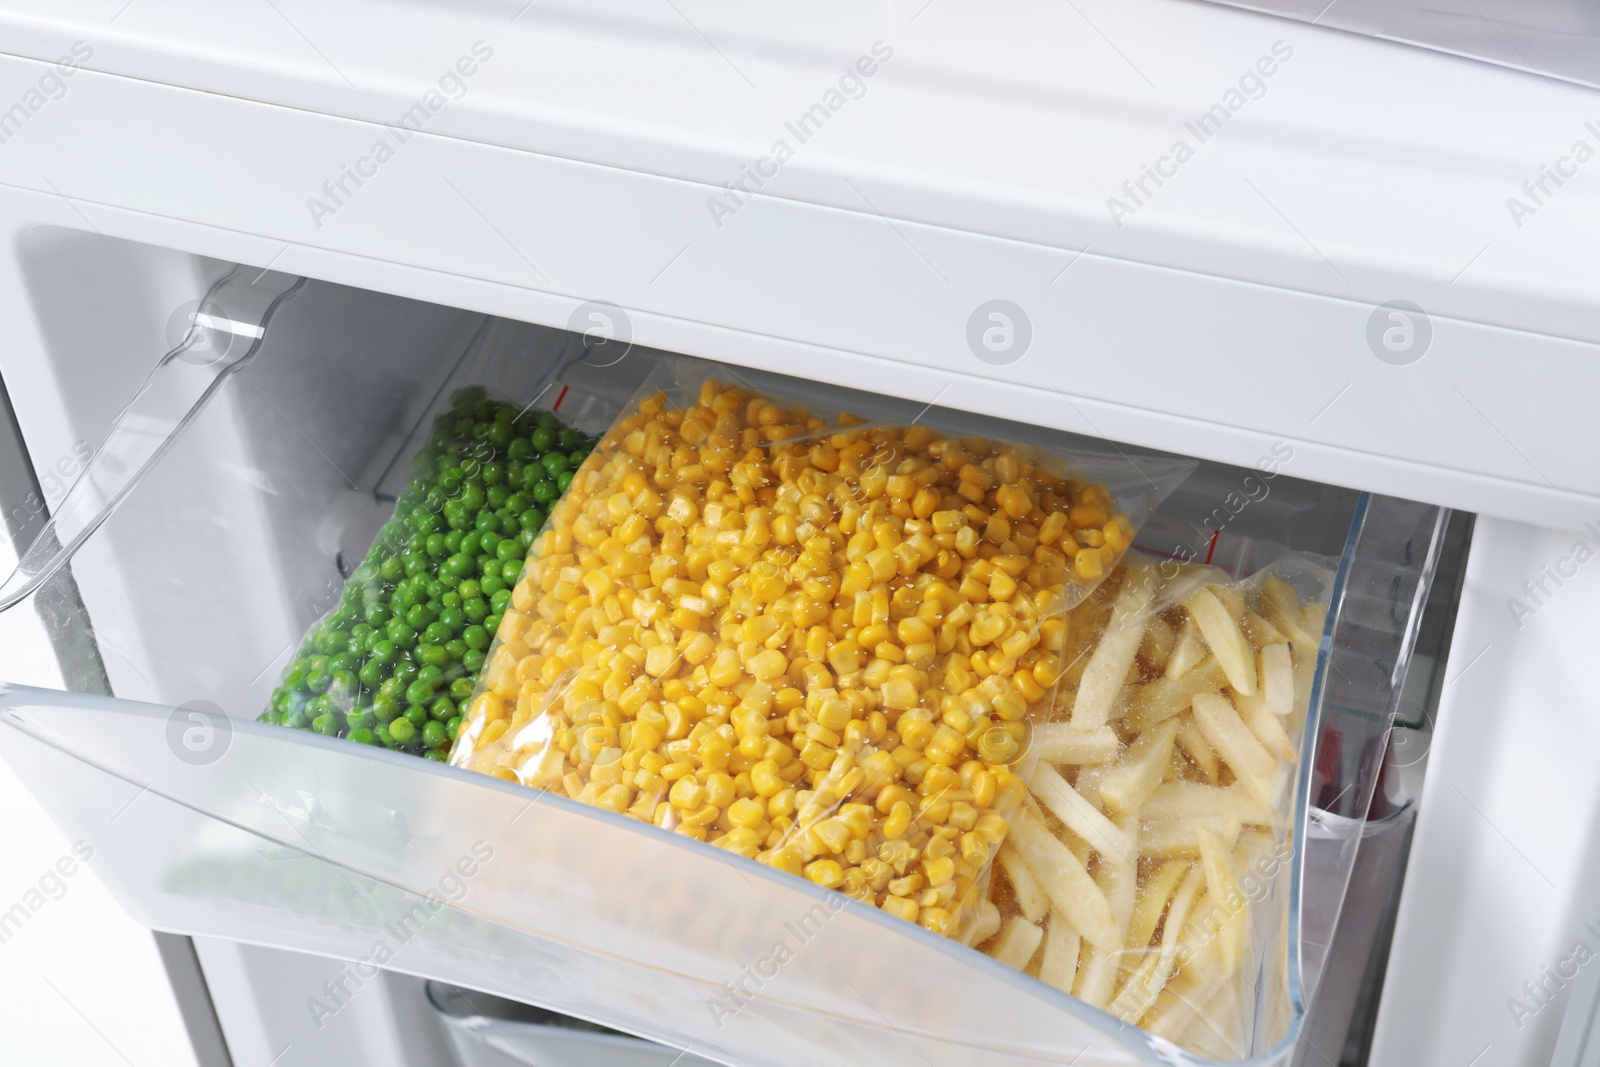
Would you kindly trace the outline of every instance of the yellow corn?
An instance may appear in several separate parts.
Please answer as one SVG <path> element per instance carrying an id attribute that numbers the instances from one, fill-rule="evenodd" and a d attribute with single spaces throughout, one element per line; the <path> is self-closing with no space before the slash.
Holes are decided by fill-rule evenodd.
<path id="1" fill-rule="evenodd" d="M 833 428 L 807 413 L 710 380 L 682 406 L 657 393 L 624 417 L 576 475 L 533 547 L 465 722 L 456 762 L 630 815 L 836 889 L 945 934 L 957 930 L 1025 787 L 1005 766 L 1024 755 L 1030 713 L 1050 697 L 1069 657 L 1065 585 L 1098 580 L 1131 540 L 1132 528 L 1103 491 L 1037 468 L 1017 450 L 976 439 L 948 440 L 923 427 L 868 429 L 846 416 Z M 543 714 L 548 729 L 523 728 Z"/>

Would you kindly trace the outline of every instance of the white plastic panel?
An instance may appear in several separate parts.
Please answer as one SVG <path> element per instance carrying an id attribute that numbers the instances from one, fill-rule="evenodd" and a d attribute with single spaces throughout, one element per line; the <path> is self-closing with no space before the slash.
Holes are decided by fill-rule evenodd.
<path id="1" fill-rule="evenodd" d="M 1579 970 L 1597 966 L 1575 946 L 1600 955 L 1600 785 L 1593 756 L 1600 747 L 1600 701 L 1593 682 L 1594 649 L 1600 638 L 1600 539 L 1480 518 L 1477 524 L 1432 747 L 1372 1054 L 1372 1067 L 1538 1067 L 1550 1062 L 1571 985 Z"/>
<path id="2" fill-rule="evenodd" d="M 749 204 L 722 233 L 705 230 L 704 185 L 420 134 L 320 231 L 304 208 L 336 161 L 359 157 L 386 128 L 79 71 L 69 93 L 10 143 L 0 163 L 0 221 L 15 234 L 42 220 L 562 327 L 584 299 L 599 297 L 627 307 L 637 342 L 1244 465 L 1254 464 L 1281 442 L 1294 452 L 1285 469 L 1297 476 L 1560 526 L 1578 526 L 1600 500 L 1600 468 L 1586 461 L 1600 442 L 1588 398 L 1600 389 L 1600 364 L 1587 344 L 1434 316 L 1431 353 L 1408 367 L 1381 362 L 1367 347 L 1368 304 L 1043 247 L 771 197 Z M 1017 363 L 996 367 L 980 361 L 967 345 L 970 312 L 999 293 L 1024 306 L 1032 321 L 1033 344 Z M 22 94 L 40 75 L 36 63 L 0 63 L 0 94 Z M 29 437 L 53 432 L 19 403 Z M 49 188 L 50 175 L 70 175 L 69 200 Z M 6 380 L 37 374 L 12 356 Z M 206 130 L 206 152 L 193 151 L 194 130 Z"/>

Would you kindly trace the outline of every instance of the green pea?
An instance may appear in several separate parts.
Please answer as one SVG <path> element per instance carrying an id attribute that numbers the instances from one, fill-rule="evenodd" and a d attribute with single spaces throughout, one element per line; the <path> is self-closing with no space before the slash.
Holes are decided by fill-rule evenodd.
<path id="1" fill-rule="evenodd" d="M 397 662 L 394 671 L 394 677 L 399 680 L 402 690 L 410 684 L 417 677 L 420 672 L 419 664 L 410 658 L 406 658 Z"/>
<path id="2" fill-rule="evenodd" d="M 446 505 L 443 514 L 449 527 L 453 530 L 463 530 L 471 526 L 471 510 L 456 500 Z"/>
<path id="3" fill-rule="evenodd" d="M 391 617 L 391 611 L 381 603 L 375 603 L 366 610 L 366 622 L 375 629 L 383 627 Z"/>
<path id="4" fill-rule="evenodd" d="M 502 562 L 515 562 L 521 564 L 524 555 L 521 545 L 514 539 L 503 539 L 497 543 L 495 553 L 497 558 Z"/>
<path id="5" fill-rule="evenodd" d="M 431 718 L 443 722 L 457 714 L 456 704 L 447 696 L 438 696 L 428 708 L 428 713 Z"/>
<path id="6" fill-rule="evenodd" d="M 421 640 L 427 644 L 441 644 L 454 636 L 455 630 L 444 623 L 442 619 L 429 624 L 422 636 Z"/>
<path id="7" fill-rule="evenodd" d="M 466 619 L 461 607 L 447 607 L 442 611 L 437 625 L 441 625 L 444 629 L 447 636 L 459 633 L 466 624 Z M 456 600 L 459 601 L 459 595 L 456 595 Z"/>
<path id="8" fill-rule="evenodd" d="M 373 699 L 372 711 L 376 719 L 382 722 L 387 722 L 393 719 L 399 714 L 401 709 L 399 701 L 395 697 L 381 693 Z"/>
<path id="9" fill-rule="evenodd" d="M 441 667 L 445 666 L 450 660 L 449 652 L 441 645 L 436 644 L 419 645 L 417 652 L 417 659 L 426 666 Z"/>
<path id="10" fill-rule="evenodd" d="M 449 696 L 459 703 L 468 700 L 474 691 L 476 685 L 470 677 L 461 677 L 452 681 L 449 688 Z"/>
<path id="11" fill-rule="evenodd" d="M 444 674 L 441 668 L 431 665 L 425 665 L 418 671 L 417 678 L 435 688 L 444 678 Z"/>
<path id="12" fill-rule="evenodd" d="M 465 628 L 462 635 L 462 639 L 470 649 L 481 651 L 485 650 L 489 647 L 490 635 L 487 629 L 480 625 L 472 625 Z"/>
<path id="13" fill-rule="evenodd" d="M 290 710 L 290 714 L 284 720 L 285 725 L 298 729 L 308 729 L 311 721 L 304 706 Z"/>
<path id="14" fill-rule="evenodd" d="M 473 573 L 475 561 L 474 557 L 464 552 L 458 552 L 447 559 L 442 566 L 442 571 L 457 581 Z"/>
<path id="15" fill-rule="evenodd" d="M 552 478 L 557 477 L 562 473 L 570 470 L 570 461 L 565 454 L 558 452 L 551 452 L 541 457 L 541 463 Z"/>
<path id="16" fill-rule="evenodd" d="M 404 745 L 411 741 L 416 732 L 414 724 L 405 718 L 398 718 L 387 725 L 388 734 L 397 745 Z"/>
<path id="17" fill-rule="evenodd" d="M 480 596 L 480 587 L 476 579 L 468 579 L 461 582 L 457 589 L 464 606 Z"/>
<path id="18" fill-rule="evenodd" d="M 347 735 L 347 739 L 356 743 L 370 745 L 376 743 L 376 738 L 372 729 L 366 728 L 355 728 Z"/>
<path id="19" fill-rule="evenodd" d="M 518 522 L 522 531 L 535 533 L 542 529 L 546 516 L 541 509 L 530 508 L 522 511 L 518 517 Z"/>
<path id="20" fill-rule="evenodd" d="M 444 723 L 436 721 L 430 721 L 423 727 L 423 742 L 426 748 L 437 750 L 449 740 L 448 733 Z"/>
<path id="21" fill-rule="evenodd" d="M 410 649 L 416 644 L 416 629 L 403 619 L 397 618 L 390 621 L 386 628 L 386 633 L 390 641 L 399 649 Z"/>
<path id="22" fill-rule="evenodd" d="M 447 542 L 446 535 L 439 533 L 433 533 L 428 536 L 426 543 L 426 551 L 428 556 L 435 558 L 444 557 L 447 553 Z"/>
<path id="23" fill-rule="evenodd" d="M 558 488 L 561 493 L 565 493 L 570 486 L 573 479 L 573 473 L 570 471 L 566 471 L 557 476 L 557 482 Z"/>
<path id="24" fill-rule="evenodd" d="M 506 583 L 502 576 L 501 566 L 498 561 L 492 561 L 495 573 L 486 574 L 479 584 L 483 594 L 492 597 L 494 593 L 506 590 Z"/>
<path id="25" fill-rule="evenodd" d="M 505 503 L 505 508 L 513 514 L 519 514 L 529 508 L 533 502 L 530 494 L 525 491 L 519 491 L 509 495 Z"/>
<path id="26" fill-rule="evenodd" d="M 475 523 L 475 527 L 481 535 L 485 531 L 498 533 L 499 520 L 492 510 L 482 510 L 478 513 Z"/>
<path id="27" fill-rule="evenodd" d="M 423 705 L 432 697 L 433 689 L 431 685 L 419 679 L 410 683 L 406 690 L 406 699 L 413 706 Z"/>
<path id="28" fill-rule="evenodd" d="M 407 708 L 403 714 L 403 718 L 417 728 L 421 728 L 428 720 L 428 712 L 426 706 L 420 702 Z"/>
<path id="29" fill-rule="evenodd" d="M 492 461 L 485 464 L 483 470 L 483 480 L 486 486 L 498 486 L 504 484 L 505 476 L 504 464 L 496 461 Z"/>
<path id="30" fill-rule="evenodd" d="M 360 661 L 359 654 L 347 651 L 333 657 L 328 662 L 329 668 L 336 673 L 350 671 L 359 667 Z"/>
<path id="31" fill-rule="evenodd" d="M 579 449 L 569 453 L 569 461 L 573 470 L 580 468 L 587 458 L 589 454 L 589 450 Z"/>
<path id="32" fill-rule="evenodd" d="M 351 710 L 346 717 L 347 726 L 352 730 L 362 728 L 370 728 L 376 723 L 376 715 L 370 707 L 358 707 Z"/>
<path id="33" fill-rule="evenodd" d="M 485 491 L 475 483 L 469 483 L 464 488 L 458 500 L 467 511 L 472 512 L 482 508 L 486 500 Z"/>
<path id="34" fill-rule="evenodd" d="M 370 659 L 358 670 L 358 676 L 363 686 L 369 690 L 374 689 L 384 680 L 385 665 L 376 659 Z"/>
<path id="35" fill-rule="evenodd" d="M 508 459 L 515 461 L 522 461 L 528 459 L 532 454 L 534 450 L 529 438 L 519 437 L 510 441 L 506 448 Z"/>
<path id="36" fill-rule="evenodd" d="M 444 535 L 447 554 L 452 554 L 459 551 L 462 538 L 464 537 L 464 532 L 457 530 L 452 530 Z"/>
<path id="37" fill-rule="evenodd" d="M 415 604 L 406 612 L 406 622 L 413 630 L 422 631 L 434 618 L 433 614 L 424 604 Z"/>
<path id="38" fill-rule="evenodd" d="M 441 749 L 436 748 L 429 750 L 424 753 L 423 758 L 434 762 L 443 763 L 448 763 L 448 754 Z"/>
<path id="39" fill-rule="evenodd" d="M 395 661 L 397 654 L 396 644 L 388 637 L 377 637 L 370 647 L 370 653 L 372 660 L 386 667 Z"/>
<path id="40" fill-rule="evenodd" d="M 520 576 L 523 565 L 523 560 L 519 551 L 514 558 L 503 561 L 502 566 L 502 579 L 507 586 L 514 585 Z"/>
<path id="41" fill-rule="evenodd" d="M 306 668 L 296 665 L 284 678 L 283 686 L 284 690 L 297 690 L 305 686 Z"/>
<path id="42" fill-rule="evenodd" d="M 325 666 L 318 665 L 306 674 L 304 681 L 305 688 L 314 693 L 324 693 L 332 683 L 333 673 Z"/>
<path id="43" fill-rule="evenodd" d="M 504 485 L 493 485 L 486 491 L 486 503 L 489 508 L 497 511 L 505 506 L 511 495 Z"/>
<path id="44" fill-rule="evenodd" d="M 470 623 L 480 623 L 490 612 L 489 604 L 486 598 L 482 596 L 476 596 L 463 605 L 463 614 Z"/>
<path id="45" fill-rule="evenodd" d="M 459 663 L 468 650 L 466 643 L 461 638 L 455 638 L 447 642 L 443 646 L 449 655 L 451 663 Z"/>
<path id="46" fill-rule="evenodd" d="M 549 426 L 541 426 L 531 434 L 532 448 L 539 453 L 549 452 L 556 444 L 557 435 Z"/>
<path id="47" fill-rule="evenodd" d="M 447 735 L 453 741 L 457 738 L 462 722 L 462 717 L 458 715 L 450 720 L 446 725 Z"/>
<path id="48" fill-rule="evenodd" d="M 462 666 L 469 675 L 477 675 L 483 667 L 486 657 L 484 652 L 469 649 L 463 656 Z"/>
<path id="49" fill-rule="evenodd" d="M 508 417 L 504 422 L 497 419 L 489 431 L 488 440 L 499 448 L 507 448 L 511 442 L 514 435 L 514 429 Z M 501 414 L 510 414 L 505 412 Z"/>
<path id="50" fill-rule="evenodd" d="M 561 489 L 556 480 L 547 477 L 537 481 L 531 486 L 531 492 L 534 499 L 539 505 L 546 507 L 558 499 Z"/>
<path id="51" fill-rule="evenodd" d="M 492 633 L 496 633 L 503 618 L 503 613 L 497 612 L 486 618 L 484 627 Z"/>
<path id="52" fill-rule="evenodd" d="M 334 737 L 338 735 L 342 727 L 335 716 L 325 714 L 315 718 L 312 722 L 311 727 L 314 732 L 327 736 Z"/>
<path id="53" fill-rule="evenodd" d="M 427 567 L 426 559 L 414 554 L 403 554 L 404 569 L 408 577 L 424 573 Z"/>

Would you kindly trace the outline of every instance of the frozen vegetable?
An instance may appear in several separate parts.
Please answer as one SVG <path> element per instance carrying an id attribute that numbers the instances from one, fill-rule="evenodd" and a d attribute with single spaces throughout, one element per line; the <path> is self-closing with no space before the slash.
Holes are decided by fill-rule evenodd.
<path id="1" fill-rule="evenodd" d="M 396 511 L 344 587 L 339 606 L 311 629 L 261 719 L 444 760 L 460 724 L 460 708 L 470 696 L 529 546 L 594 441 L 545 412 L 525 412 L 470 387 L 457 392 L 415 461 L 415 475 L 397 502 Z"/>
<path id="2" fill-rule="evenodd" d="M 1331 584 L 1325 570 L 1299 557 L 1286 557 L 1245 583 L 1225 583 L 1214 570 L 1151 564 L 1135 557 L 1069 615 L 1066 663 L 1051 722 L 1037 727 L 1029 760 L 1018 768 L 1029 792 L 1015 815 L 971 941 L 989 954 L 1117 1016 L 1203 1055 L 1227 1060 L 1246 1053 L 1257 987 L 1281 972 L 1257 964 L 1267 949 L 1281 949 L 1286 894 L 1272 892 L 1289 857 L 1290 788 Z"/>
<path id="3" fill-rule="evenodd" d="M 576 798 L 788 871 L 944 934 L 958 934 L 984 891 L 986 867 L 1026 789 L 1012 766 L 1029 748 L 1030 713 L 1047 705 L 1062 669 L 1066 605 L 1098 582 L 1130 543 L 1134 527 L 1108 491 L 1017 445 L 977 438 L 952 439 L 922 425 L 868 425 L 844 415 L 832 421 L 736 385 L 706 380 L 649 395 L 615 425 L 573 480 L 517 585 L 452 758 L 459 765 Z"/>

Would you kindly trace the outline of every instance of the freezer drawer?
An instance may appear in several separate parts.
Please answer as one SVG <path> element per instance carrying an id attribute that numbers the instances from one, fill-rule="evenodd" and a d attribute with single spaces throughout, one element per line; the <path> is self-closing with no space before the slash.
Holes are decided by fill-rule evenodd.
<path id="1" fill-rule="evenodd" d="M 0 594 L 15 610 L 40 607 L 41 591 L 71 579 L 82 599 L 46 617 L 51 628 L 93 638 L 115 697 L 10 686 L 0 691 L 0 750 L 70 832 L 102 840 L 100 873 L 132 914 L 152 928 L 291 947 L 455 983 L 558 1010 L 731 1064 L 965 1062 L 1188 1062 L 1167 1045 L 984 955 L 769 868 L 584 805 L 402 755 L 252 722 L 307 625 L 330 607 L 391 506 L 419 436 L 454 386 L 471 382 L 577 420 L 607 421 L 659 354 L 609 338 L 520 323 L 289 276 L 240 268 L 220 281 L 55 514 L 53 526 Z M 1338 569 L 1312 700 L 1311 735 L 1298 788 L 1297 841 L 1313 800 L 1343 812 L 1364 813 L 1407 664 L 1447 513 L 1436 507 L 1291 479 L 1245 470 L 1207 463 L 1158 513 L 1138 542 L 1148 552 L 1203 560 L 1244 576 L 1290 550 L 1325 554 Z M 1302 950 L 1301 931 L 1339 909 L 1353 844 L 1312 885 L 1298 859 L 1271 890 L 1291 919 L 1288 952 L 1263 982 L 1285 989 L 1284 1004 L 1260 1015 L 1254 1051 L 1266 1062 L 1287 1062 L 1318 969 Z M 736 1012 L 710 1010 L 716 997 L 798 923 L 804 948 Z M 1066 441 L 1070 434 L 947 411 L 956 423 L 1021 439 Z M 840 386 L 762 374 L 791 396 L 839 396 Z M 897 399 L 855 395 L 851 405 L 894 407 Z"/>

